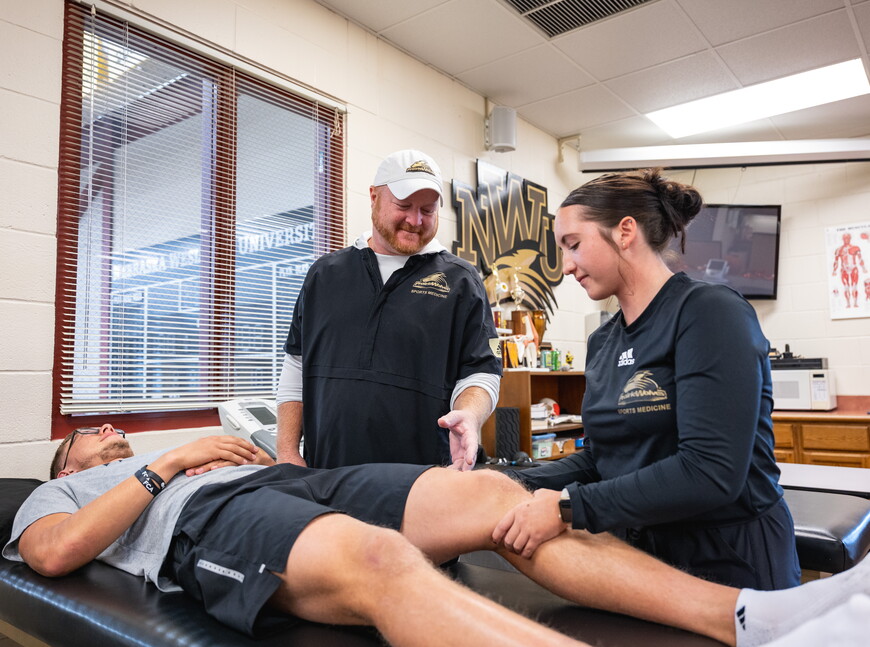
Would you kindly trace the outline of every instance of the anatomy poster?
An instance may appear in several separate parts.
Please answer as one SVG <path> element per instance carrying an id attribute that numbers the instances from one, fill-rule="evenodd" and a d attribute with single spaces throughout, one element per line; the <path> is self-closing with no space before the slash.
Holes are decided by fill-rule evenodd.
<path id="1" fill-rule="evenodd" d="M 867 269 L 870 262 L 870 223 L 861 223 L 826 228 L 825 232 L 829 277 L 829 292 L 831 319 L 870 317 L 870 274 Z"/>

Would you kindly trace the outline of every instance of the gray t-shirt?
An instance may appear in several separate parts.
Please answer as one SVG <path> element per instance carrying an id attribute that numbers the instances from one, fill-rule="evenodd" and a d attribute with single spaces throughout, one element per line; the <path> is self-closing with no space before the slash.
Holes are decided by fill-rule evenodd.
<path id="1" fill-rule="evenodd" d="M 126 572 L 143 577 L 164 591 L 180 590 L 176 583 L 158 575 L 170 544 L 174 527 L 183 507 L 192 495 L 202 486 L 236 479 L 263 468 L 257 464 L 217 469 L 197 476 L 188 477 L 181 471 L 171 479 L 166 488 L 148 506 L 130 528 L 100 554 L 97 559 Z M 168 450 L 161 450 L 95 467 L 44 483 L 34 490 L 16 514 L 10 540 L 3 549 L 2 556 L 10 560 L 23 561 L 18 551 L 18 540 L 26 528 L 39 519 L 55 513 L 73 513 L 131 476 L 140 468 L 151 463 Z"/>

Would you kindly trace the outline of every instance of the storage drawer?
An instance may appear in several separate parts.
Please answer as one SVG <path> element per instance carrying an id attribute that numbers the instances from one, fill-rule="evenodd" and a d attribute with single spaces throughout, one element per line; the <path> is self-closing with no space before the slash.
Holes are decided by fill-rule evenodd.
<path id="1" fill-rule="evenodd" d="M 775 460 L 779 463 L 796 463 L 795 452 L 792 450 L 787 450 L 775 449 L 774 454 Z"/>
<path id="2" fill-rule="evenodd" d="M 870 425 L 811 424 L 805 423 L 801 425 L 802 445 L 803 450 L 813 449 L 830 450 L 865 451 L 870 451 Z"/>
<path id="3" fill-rule="evenodd" d="M 829 452 L 821 451 L 805 451 L 802 454 L 803 458 L 802 462 L 806 464 L 866 468 L 870 467 L 870 453 Z"/>
<path id="4" fill-rule="evenodd" d="M 794 448 L 794 424 L 788 423 L 773 423 L 773 430 L 775 442 L 775 447 L 780 448 Z"/>

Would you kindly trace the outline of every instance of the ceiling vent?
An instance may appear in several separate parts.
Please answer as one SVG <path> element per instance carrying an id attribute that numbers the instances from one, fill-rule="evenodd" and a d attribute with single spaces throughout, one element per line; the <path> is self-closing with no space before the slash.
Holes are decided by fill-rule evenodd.
<path id="1" fill-rule="evenodd" d="M 654 0 L 506 0 L 521 16 L 532 23 L 550 38 L 568 32 L 649 2 Z"/>

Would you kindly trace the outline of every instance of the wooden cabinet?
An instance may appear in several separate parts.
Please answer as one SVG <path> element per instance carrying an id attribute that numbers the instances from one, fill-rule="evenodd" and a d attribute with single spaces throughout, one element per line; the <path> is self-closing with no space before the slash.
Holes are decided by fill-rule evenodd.
<path id="1" fill-rule="evenodd" d="M 817 412 L 777 411 L 773 413 L 776 459 L 781 462 L 870 468 L 870 414 L 870 399 L 863 396 L 839 396 L 837 409 L 830 412 Z"/>
<path id="2" fill-rule="evenodd" d="M 870 468 L 870 454 L 866 453 L 861 454 L 844 452 L 810 451 L 804 451 L 801 462 L 805 464 L 835 466 Z"/>
<path id="3" fill-rule="evenodd" d="M 801 427 L 801 444 L 804 450 L 813 449 L 829 449 L 833 450 L 866 452 L 870 451 L 870 424 L 837 424 L 803 423 Z"/>
<path id="4" fill-rule="evenodd" d="M 585 377 L 583 371 L 556 371 L 540 372 L 525 370 L 513 370 L 507 369 L 502 377 L 498 407 L 516 407 L 519 411 L 519 421 L 520 449 L 531 456 L 532 452 L 531 436 L 535 433 L 555 433 L 558 438 L 574 438 L 583 436 L 582 425 L 578 423 L 562 424 L 541 429 L 532 429 L 531 404 L 540 402 L 543 398 L 551 398 L 558 403 L 562 414 L 580 414 L 585 388 Z M 495 414 L 482 427 L 482 442 L 487 455 L 495 457 Z M 571 452 L 555 453 L 551 458 L 559 458 Z"/>
<path id="5" fill-rule="evenodd" d="M 775 440 L 774 455 L 778 462 L 794 463 L 798 462 L 795 447 L 794 435 L 795 431 L 795 425 L 790 423 L 778 422 L 774 422 L 773 427 L 774 436 Z"/>
<path id="6" fill-rule="evenodd" d="M 825 465 L 838 465 L 854 467 L 870 467 L 870 424 L 847 424 L 801 423 L 800 442 L 802 449 L 802 462 L 810 464 Z"/>

